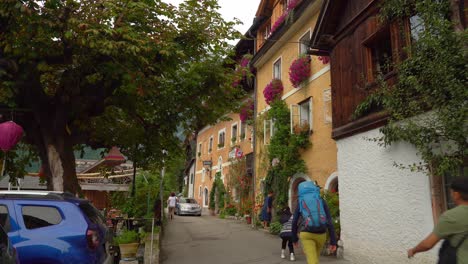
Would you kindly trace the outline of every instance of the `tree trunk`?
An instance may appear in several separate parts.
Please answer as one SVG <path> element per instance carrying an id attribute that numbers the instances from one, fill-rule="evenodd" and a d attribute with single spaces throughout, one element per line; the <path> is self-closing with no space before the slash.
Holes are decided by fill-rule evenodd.
<path id="1" fill-rule="evenodd" d="M 463 21 L 463 17 L 464 17 L 462 12 L 464 12 L 463 3 L 463 1 L 457 0 L 450 0 L 451 18 L 451 19 L 454 24 L 454 30 L 457 32 L 463 32 L 464 30 L 464 23 L 467 21 Z"/>
<path id="2" fill-rule="evenodd" d="M 59 111 L 55 116 L 43 116 L 36 115 L 38 125 L 40 129 L 41 136 L 39 137 L 42 144 L 38 144 L 42 163 L 46 173 L 48 181 L 48 189 L 55 191 L 63 191 L 75 194 L 81 192 L 76 175 L 76 166 L 73 148 L 72 138 L 67 132 L 65 120 Z"/>

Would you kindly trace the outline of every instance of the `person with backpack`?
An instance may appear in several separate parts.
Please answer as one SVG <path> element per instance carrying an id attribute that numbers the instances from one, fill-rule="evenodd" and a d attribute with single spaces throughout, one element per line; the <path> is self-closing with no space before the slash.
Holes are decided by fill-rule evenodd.
<path id="1" fill-rule="evenodd" d="M 281 253 L 281 258 L 285 260 L 286 256 L 285 254 L 286 244 L 287 244 L 289 249 L 290 255 L 290 259 L 291 261 L 295 261 L 294 249 L 292 238 L 292 226 L 293 216 L 291 212 L 289 207 L 285 207 L 282 211 L 280 218 L 280 223 L 282 224 L 282 228 L 279 235 L 282 240 Z"/>
<path id="2" fill-rule="evenodd" d="M 328 231 L 330 239 L 330 244 L 329 248 L 330 252 L 334 252 L 336 249 L 336 236 L 329 209 L 327 204 L 320 196 L 320 187 L 310 181 L 306 181 L 298 184 L 298 204 L 293 216 L 292 233 L 294 245 L 297 246 L 299 238 L 303 246 L 303 251 L 306 256 L 308 264 L 318 264 L 320 253 L 326 241 Z M 300 232 L 298 237 L 298 232 Z"/>
<path id="3" fill-rule="evenodd" d="M 450 186 L 452 199 L 457 206 L 445 212 L 440 216 L 439 220 L 431 234 L 419 243 L 416 247 L 412 248 L 407 251 L 408 258 L 411 258 L 418 253 L 427 251 L 431 249 L 442 239 L 445 239 L 439 251 L 439 264 L 468 264 L 468 181 L 468 177 L 460 177 L 454 179 Z"/>

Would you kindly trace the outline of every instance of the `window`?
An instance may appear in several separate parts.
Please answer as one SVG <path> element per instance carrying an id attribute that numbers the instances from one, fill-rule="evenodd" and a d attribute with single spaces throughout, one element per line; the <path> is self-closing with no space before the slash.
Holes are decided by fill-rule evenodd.
<path id="1" fill-rule="evenodd" d="M 22 209 L 23 220 L 25 225 L 27 229 L 32 229 L 41 228 L 53 225 L 57 225 L 62 221 L 62 217 L 57 208 L 53 207 L 41 206 L 24 206 Z"/>
<path id="2" fill-rule="evenodd" d="M 275 129 L 274 126 L 274 120 L 270 119 L 268 120 L 264 120 L 264 143 L 265 145 L 269 145 L 272 137 L 274 136 Z"/>
<path id="3" fill-rule="evenodd" d="M 413 15 L 415 16 L 410 17 L 409 21 L 410 25 L 410 27 L 411 41 L 414 42 L 418 40 L 419 40 L 420 37 L 425 28 L 424 27 L 423 21 L 422 18 L 417 15 Z"/>
<path id="4" fill-rule="evenodd" d="M 201 156 L 202 152 L 202 143 L 200 143 L 198 147 L 198 156 Z"/>
<path id="5" fill-rule="evenodd" d="M 274 63 L 273 68 L 273 78 L 276 79 L 281 79 L 281 58 L 279 59 Z"/>
<path id="6" fill-rule="evenodd" d="M 206 208 L 208 205 L 209 197 L 209 193 L 208 188 L 205 187 L 204 192 L 204 202 L 203 204 Z"/>
<path id="7" fill-rule="evenodd" d="M 0 226 L 6 231 L 4 232 L 9 232 L 10 230 L 10 223 L 8 210 L 7 206 L 3 205 L 0 205 Z"/>
<path id="8" fill-rule="evenodd" d="M 312 98 L 307 99 L 307 100 L 300 103 L 296 105 L 291 105 L 291 111 L 290 109 L 291 119 L 291 133 L 299 134 L 300 133 L 310 133 L 313 129 L 312 107 L 313 105 Z"/>
<path id="9" fill-rule="evenodd" d="M 262 32 L 263 34 L 263 38 L 264 40 L 268 39 L 271 33 L 271 25 L 269 21 L 265 26 Z"/>
<path id="10" fill-rule="evenodd" d="M 455 207 L 456 206 L 451 196 L 450 189 L 451 182 L 454 178 L 459 177 L 467 177 L 468 175 L 468 166 L 461 166 L 458 171 L 452 173 L 448 173 L 443 177 L 444 179 L 444 188 L 445 198 L 446 204 L 445 204 L 447 209 L 451 209 Z"/>
<path id="11" fill-rule="evenodd" d="M 193 184 L 194 182 L 194 175 L 195 174 L 191 173 L 190 184 Z"/>
<path id="12" fill-rule="evenodd" d="M 307 54 L 308 49 L 310 40 L 310 31 L 307 31 L 299 40 L 299 53 L 300 55 Z"/>
<path id="13" fill-rule="evenodd" d="M 392 66 L 393 62 L 392 48 L 391 39 L 390 28 L 387 26 L 372 36 L 365 42 L 367 58 L 367 73 L 369 82 L 375 82 L 376 76 L 380 73 L 385 75 L 393 70 Z"/>
<path id="14" fill-rule="evenodd" d="M 233 144 L 237 142 L 238 129 L 237 124 L 233 124 L 235 125 L 232 125 L 231 130 L 231 143 L 233 143 Z"/>
<path id="15" fill-rule="evenodd" d="M 223 130 L 218 133 L 218 149 L 223 148 L 225 145 L 225 130 Z"/>
<path id="16" fill-rule="evenodd" d="M 102 215 L 92 204 L 88 203 L 81 203 L 79 206 L 82 211 L 92 223 L 97 224 L 104 224 L 106 221 L 104 217 Z"/>
<path id="17" fill-rule="evenodd" d="M 331 94 L 331 89 L 327 89 L 323 91 L 324 112 L 324 122 L 327 123 L 331 123 L 332 121 L 332 106 L 331 99 L 332 101 Z"/>
<path id="18" fill-rule="evenodd" d="M 213 148 L 213 136 L 211 136 L 209 140 L 209 147 L 208 152 L 211 153 Z"/>
<path id="19" fill-rule="evenodd" d="M 240 140 L 243 141 L 246 137 L 246 124 L 245 122 L 241 122 L 240 127 Z"/>
<path id="20" fill-rule="evenodd" d="M 202 196 L 202 186 L 199 186 L 199 190 L 198 197 L 201 198 Z"/>
<path id="21" fill-rule="evenodd" d="M 202 171 L 202 183 L 204 183 L 205 182 L 206 168 L 203 168 Z"/>

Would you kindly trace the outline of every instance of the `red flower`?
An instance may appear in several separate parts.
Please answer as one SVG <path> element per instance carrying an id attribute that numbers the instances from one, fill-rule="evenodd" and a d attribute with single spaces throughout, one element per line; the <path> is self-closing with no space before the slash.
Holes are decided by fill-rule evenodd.
<path id="1" fill-rule="evenodd" d="M 311 73 L 310 69 L 311 69 L 310 57 L 308 56 L 302 56 L 300 57 L 294 61 L 292 63 L 289 70 L 289 74 L 290 80 L 293 86 L 293 87 L 298 88 L 301 83 L 305 81 L 309 78 Z"/>
<path id="2" fill-rule="evenodd" d="M 283 86 L 281 80 L 277 79 L 274 79 L 266 86 L 263 92 L 265 99 L 266 103 L 270 105 L 274 100 L 279 98 L 279 97 L 283 91 Z"/>

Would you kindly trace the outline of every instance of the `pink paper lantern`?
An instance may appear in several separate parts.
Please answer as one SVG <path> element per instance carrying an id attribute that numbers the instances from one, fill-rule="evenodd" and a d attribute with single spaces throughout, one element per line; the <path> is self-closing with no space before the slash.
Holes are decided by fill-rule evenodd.
<path id="1" fill-rule="evenodd" d="M 13 148 L 19 141 L 22 137 L 23 131 L 22 127 L 16 124 L 15 122 L 11 121 L 6 121 L 8 122 L 1 123 L 0 126 L 0 149 L 6 152 Z"/>

